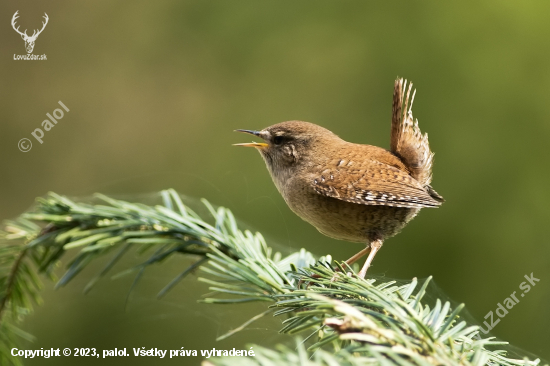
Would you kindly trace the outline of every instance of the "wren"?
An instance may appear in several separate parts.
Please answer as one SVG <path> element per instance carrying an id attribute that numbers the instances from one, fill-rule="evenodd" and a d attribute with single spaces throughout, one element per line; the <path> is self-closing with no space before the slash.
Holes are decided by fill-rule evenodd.
<path id="1" fill-rule="evenodd" d="M 394 236 L 416 216 L 420 209 L 438 207 L 444 200 L 430 185 L 432 178 L 433 154 L 429 147 L 427 134 L 422 135 L 417 120 L 413 120 L 412 107 L 415 91 L 411 95 L 412 85 L 401 79 L 396 79 L 394 86 L 390 146 L 390 150 L 374 146 L 353 143 L 345 141 L 329 130 L 311 123 L 299 121 L 291 121 L 275 124 L 260 131 L 246 130 L 236 130 L 260 137 L 264 142 L 245 143 L 236 145 L 257 148 L 264 160 L 275 185 L 292 211 L 315 227 L 324 235 L 341 240 L 366 243 L 367 247 L 346 261 L 349 266 L 368 253 L 368 257 L 357 276 L 363 278 L 385 239 Z"/>

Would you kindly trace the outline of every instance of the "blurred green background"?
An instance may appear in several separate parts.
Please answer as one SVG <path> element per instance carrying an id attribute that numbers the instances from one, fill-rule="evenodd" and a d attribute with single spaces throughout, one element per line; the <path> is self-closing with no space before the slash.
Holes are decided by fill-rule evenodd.
<path id="1" fill-rule="evenodd" d="M 251 139 L 232 132 L 236 128 L 259 129 L 281 121 L 296 119 L 317 123 L 352 141 L 388 147 L 393 83 L 398 75 L 412 80 L 418 90 L 413 111 L 436 154 L 433 187 L 448 200 L 439 210 L 424 210 L 402 233 L 386 242 L 369 273 L 404 279 L 433 275 L 440 288 L 455 301 L 463 302 L 478 321 L 518 288 L 527 273 L 541 280 L 495 327 L 493 334 L 541 357 L 550 358 L 550 290 L 549 195 L 550 80 L 549 3 L 536 1 L 388 2 L 336 1 L 163 1 L 3 1 L 0 5 L 0 102 L 3 121 L 0 125 L 0 219 L 13 218 L 30 207 L 35 197 L 51 191 L 71 196 L 90 196 L 94 191 L 116 196 L 152 192 L 171 187 L 188 196 L 203 197 L 232 209 L 235 215 L 266 235 L 278 250 L 305 248 L 319 255 L 330 253 L 337 259 L 346 259 L 362 246 L 326 238 L 292 213 L 278 194 L 257 152 L 230 146 Z M 82 295 L 82 288 L 101 266 L 98 261 L 65 288 L 55 291 L 46 281 L 43 304 L 23 324 L 38 339 L 26 348 L 91 347 L 106 349 L 139 347 L 169 349 L 228 349 L 252 342 L 267 345 L 290 338 L 277 335 L 281 319 L 268 319 L 220 343 L 214 339 L 264 309 L 264 304 L 225 306 L 196 304 L 207 288 L 192 275 L 160 301 L 154 295 L 191 260 L 175 259 L 148 271 L 124 308 L 132 278 L 102 281 L 91 294 Z M 21 29 L 38 28 L 45 11 L 51 20 L 36 42 L 34 54 L 47 54 L 47 61 L 14 61 L 12 54 L 26 54 L 23 42 L 9 24 L 17 9 Z M 201 358 L 166 360 L 130 357 L 102 360 L 79 358 L 79 365 L 199 364 Z M 30 134 L 57 107 L 59 99 L 70 109 L 39 145 Z M 27 360 L 28 365 L 74 365 L 75 358 Z M 18 151 L 18 140 L 27 137 L 34 143 L 31 152 Z M 140 261 L 131 256 L 118 269 Z"/>

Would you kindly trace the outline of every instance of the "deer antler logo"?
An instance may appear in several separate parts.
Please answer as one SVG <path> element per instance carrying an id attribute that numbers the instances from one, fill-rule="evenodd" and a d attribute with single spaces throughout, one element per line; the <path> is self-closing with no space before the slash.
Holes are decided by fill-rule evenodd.
<path id="1" fill-rule="evenodd" d="M 19 31 L 19 25 L 16 29 L 16 19 L 19 18 L 17 10 L 12 19 L 11 23 L 13 28 L 16 32 L 20 34 L 25 43 L 25 46 L 27 53 L 31 54 L 34 48 L 35 42 L 39 34 L 43 31 L 47 24 L 49 19 L 46 13 L 44 17 L 46 21 L 42 23 L 43 25 L 42 29 L 38 31 L 35 29 L 31 37 L 26 34 L 27 29 L 23 32 Z"/>

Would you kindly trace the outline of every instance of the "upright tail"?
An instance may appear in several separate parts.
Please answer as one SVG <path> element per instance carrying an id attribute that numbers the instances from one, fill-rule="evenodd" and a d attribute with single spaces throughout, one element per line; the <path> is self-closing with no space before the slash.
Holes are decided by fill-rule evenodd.
<path id="1" fill-rule="evenodd" d="M 409 83 L 407 91 L 407 81 L 402 79 L 397 79 L 394 86 L 393 103 L 393 109 L 391 133 L 391 151 L 399 157 L 411 171 L 411 175 L 424 186 L 430 185 L 432 177 L 432 172 L 433 154 L 430 150 L 427 134 L 422 135 L 418 125 L 418 120 L 413 120 L 412 107 L 416 91 L 414 90 L 411 98 L 412 83 Z"/>
<path id="2" fill-rule="evenodd" d="M 411 98 L 412 83 L 409 83 L 407 90 L 407 81 L 401 78 L 396 80 L 394 86 L 391 134 L 391 146 L 390 150 L 402 160 L 411 172 L 411 176 L 425 186 L 432 197 L 440 202 L 444 200 L 430 185 L 432 178 L 432 166 L 434 153 L 429 149 L 428 134 L 422 134 L 418 125 L 418 120 L 413 120 L 412 107 L 416 91 L 414 90 Z"/>

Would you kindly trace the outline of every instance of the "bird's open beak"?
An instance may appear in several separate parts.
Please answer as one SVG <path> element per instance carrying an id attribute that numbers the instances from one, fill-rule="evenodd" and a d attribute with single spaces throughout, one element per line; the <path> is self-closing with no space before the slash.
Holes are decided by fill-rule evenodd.
<path id="1" fill-rule="evenodd" d="M 234 146 L 254 147 L 262 149 L 267 147 L 269 145 L 266 143 L 261 143 L 254 142 L 250 143 L 244 143 L 234 144 Z M 256 136 L 261 137 L 261 135 L 259 131 L 249 130 L 239 129 L 234 131 L 239 132 L 241 132 L 251 134 Z"/>

